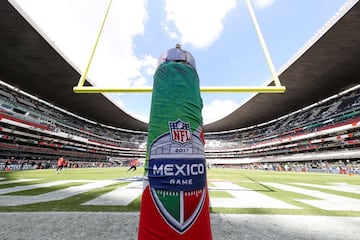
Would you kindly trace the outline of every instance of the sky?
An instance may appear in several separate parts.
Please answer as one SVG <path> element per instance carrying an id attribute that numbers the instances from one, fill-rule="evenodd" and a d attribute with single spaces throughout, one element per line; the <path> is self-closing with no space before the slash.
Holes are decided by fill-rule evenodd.
<path id="1" fill-rule="evenodd" d="M 88 78 L 94 86 L 119 88 L 124 87 L 152 87 L 154 74 L 156 70 L 158 58 L 164 52 L 180 43 L 183 49 L 189 51 L 195 58 L 201 86 L 266 86 L 271 80 L 271 74 L 249 13 L 245 0 L 113 0 L 111 7 L 88 72 Z M 332 17 L 346 4 L 347 0 L 250 0 L 276 72 L 280 73 L 291 63 L 301 50 Z M 10 0 L 16 2 L 47 38 L 73 65 L 82 74 L 85 70 L 87 65 L 109 2 L 104 0 Z M 219 120 L 234 111 L 257 93 L 202 93 L 204 125 Z M 151 103 L 151 93 L 109 93 L 105 95 L 126 112 L 141 121 L 148 122 Z"/>

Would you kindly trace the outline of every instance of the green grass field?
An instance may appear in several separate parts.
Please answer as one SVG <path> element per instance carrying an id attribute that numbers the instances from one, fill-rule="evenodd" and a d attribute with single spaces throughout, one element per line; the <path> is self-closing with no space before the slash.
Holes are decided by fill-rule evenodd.
<path id="1" fill-rule="evenodd" d="M 308 204 L 303 201 L 322 200 L 318 195 L 305 194 L 302 192 L 290 191 L 275 187 L 269 183 L 283 184 L 287 186 L 298 187 L 297 183 L 302 183 L 301 188 L 303 190 L 333 198 L 329 201 L 341 201 L 339 205 L 344 204 L 345 209 L 350 202 L 356 205 L 358 200 L 360 204 L 360 175 L 320 174 L 287 172 L 259 171 L 213 168 L 208 171 L 208 178 L 210 193 L 210 198 L 233 199 L 234 197 L 228 189 L 216 189 L 215 187 L 217 182 L 226 182 L 231 183 L 242 188 L 242 190 L 237 190 L 241 198 L 242 193 L 255 192 L 260 194 L 297 207 L 300 209 L 260 208 L 211 207 L 212 213 L 240 213 L 263 214 L 286 214 L 309 215 L 348 216 L 360 216 L 360 210 L 328 210 Z M 81 204 L 127 184 L 128 183 L 120 181 L 110 185 L 81 193 L 62 200 L 37 203 L 14 206 L 1 206 L 1 197 L 16 196 L 27 196 L 32 197 L 37 195 L 49 193 L 74 186 L 79 186 L 86 183 L 77 181 L 71 182 L 72 181 L 54 186 L 14 192 L 5 194 L 0 194 L 0 212 L 29 211 L 114 211 L 118 212 L 127 211 L 139 211 L 141 196 L 136 197 L 128 206 L 113 206 L 81 205 Z M 95 168 L 93 169 L 69 169 L 58 174 L 56 174 L 54 169 L 46 170 L 15 171 L 9 172 L 0 172 L 0 190 L 3 189 L 62 180 L 107 180 L 136 177 L 141 177 L 144 169 L 140 168 L 135 172 L 127 172 L 127 168 Z M 33 179 L 27 182 L 5 183 L 8 181 L 18 179 Z M 336 186 L 332 188 L 323 188 L 318 186 Z M 345 189 L 354 189 L 354 191 L 345 191 Z"/>

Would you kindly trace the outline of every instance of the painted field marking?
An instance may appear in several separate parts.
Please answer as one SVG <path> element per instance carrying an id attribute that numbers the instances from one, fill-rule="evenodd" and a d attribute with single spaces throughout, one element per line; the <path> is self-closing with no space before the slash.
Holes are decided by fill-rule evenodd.
<path id="1" fill-rule="evenodd" d="M 324 193 L 320 191 L 314 190 L 310 190 L 278 183 L 269 182 L 265 182 L 261 184 L 263 184 L 287 191 L 299 193 L 300 194 L 309 195 L 309 196 L 318 198 L 321 200 L 309 200 L 297 199 L 295 200 L 321 209 L 327 210 L 350 211 L 360 211 L 360 200 L 341 196 L 333 194 Z"/>
<path id="2" fill-rule="evenodd" d="M 93 181 L 90 183 L 78 186 L 74 186 L 63 189 L 42 194 L 33 196 L 14 196 L 4 195 L 0 196 L 0 206 L 15 206 L 29 204 L 44 202 L 60 200 L 92 190 L 98 188 L 104 187 L 119 182 L 114 180 L 100 180 L 98 181 Z"/>
<path id="3" fill-rule="evenodd" d="M 29 190 L 33 189 L 50 187 L 58 185 L 65 184 L 73 182 L 80 182 L 76 180 L 61 180 L 59 181 L 49 182 L 45 183 L 35 184 L 23 186 L 18 186 L 6 188 L 0 189 L 0 194 L 5 194 L 22 191 Z"/>
<path id="4" fill-rule="evenodd" d="M 0 185 L 9 184 L 24 182 L 33 181 L 40 180 L 38 179 L 18 179 L 16 180 L 2 181 L 1 180 Z M 2 180 L 5 178 L 1 179 Z"/>
<path id="5" fill-rule="evenodd" d="M 302 186 L 307 186 L 317 188 L 332 190 L 344 192 L 360 194 L 360 186 L 352 185 L 350 185 L 346 183 L 334 183 L 330 185 L 309 184 L 305 183 L 292 183 L 294 184 Z"/>
<path id="6" fill-rule="evenodd" d="M 72 196 L 120 182 L 130 182 L 123 179 L 115 180 L 68 180 L 22 186 L 0 189 L 0 202 L 0 206 L 13 206 L 36 203 L 65 199 Z M 223 191 L 229 193 L 234 198 L 210 198 L 211 207 L 232 208 L 270 208 L 293 209 L 301 209 L 300 207 L 292 205 L 254 190 L 239 186 L 230 182 L 212 182 L 215 187 L 209 187 L 209 191 Z M 319 198 L 321 200 L 312 200 L 296 199 L 297 201 L 326 210 L 360 211 L 360 200 L 347 197 L 343 197 L 335 194 L 330 194 L 315 190 L 309 190 L 284 184 L 267 182 L 263 184 L 284 190 Z M 91 200 L 82 205 L 116 206 L 126 206 L 142 194 L 142 181 L 135 179 L 127 185 L 120 187 Z M 39 188 L 49 187 L 70 182 L 88 182 L 79 186 L 75 186 L 34 196 L 19 196 L 1 195 L 9 193 Z M 296 185 L 310 186 L 319 188 L 339 190 L 346 192 L 358 193 L 358 186 L 354 185 L 348 185 L 344 183 L 338 183 L 334 186 L 330 185 L 326 185 L 298 183 Z"/>
<path id="7" fill-rule="evenodd" d="M 129 184 L 125 186 L 120 187 L 114 190 L 100 196 L 94 199 L 82 204 L 83 205 L 91 205 L 112 206 L 126 206 L 129 204 L 139 196 L 142 194 L 143 188 L 143 183 L 138 181 L 136 182 L 132 182 Z"/>
<path id="8" fill-rule="evenodd" d="M 213 191 L 218 190 L 225 191 L 235 197 L 233 198 L 210 198 L 210 203 L 212 207 L 231 208 L 269 208 L 292 209 L 302 209 L 297 206 L 292 205 L 284 202 L 280 200 L 276 199 L 247 188 L 241 187 L 230 182 L 212 182 L 216 187 L 209 187 L 209 191 Z"/>

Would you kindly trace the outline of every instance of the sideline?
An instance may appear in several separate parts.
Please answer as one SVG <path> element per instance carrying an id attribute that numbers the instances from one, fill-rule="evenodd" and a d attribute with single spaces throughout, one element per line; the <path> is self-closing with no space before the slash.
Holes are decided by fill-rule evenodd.
<path id="1" fill-rule="evenodd" d="M 121 212 L 112 213 L 108 212 L 18 212 L 11 213 L 8 212 L 4 213 L 0 213 L 0 239 L 12 240 L 16 240 L 20 239 L 24 240 L 31 239 L 46 240 L 50 239 L 55 240 L 64 240 L 68 239 L 77 240 L 96 240 L 100 239 L 107 240 L 132 240 L 137 239 L 137 230 L 139 213 Z M 340 239 L 353 240 L 359 239 L 358 225 L 360 227 L 360 217 L 339 217 L 317 216 L 272 215 L 232 214 L 211 214 L 211 218 L 213 235 L 213 240 L 236 240 L 240 239 L 245 240 L 273 240 L 277 239 L 288 240 L 305 240 L 309 239 L 316 240 L 336 240 Z"/>

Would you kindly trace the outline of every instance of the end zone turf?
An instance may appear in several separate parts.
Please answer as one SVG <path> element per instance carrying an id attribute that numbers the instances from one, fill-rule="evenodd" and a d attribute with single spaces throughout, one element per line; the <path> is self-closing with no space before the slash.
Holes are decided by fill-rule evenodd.
<path id="1" fill-rule="evenodd" d="M 208 175 L 211 209 L 212 213 L 234 213 L 318 215 L 347 216 L 360 216 L 360 176 L 285 172 L 255 171 L 232 169 L 209 169 Z M 98 168 L 94 169 L 69 169 L 58 174 L 53 170 L 37 170 L 0 173 L 0 212 L 33 211 L 103 211 L 120 212 L 139 211 L 142 184 L 141 180 L 142 170 L 134 172 L 127 172 L 127 168 Z"/>

